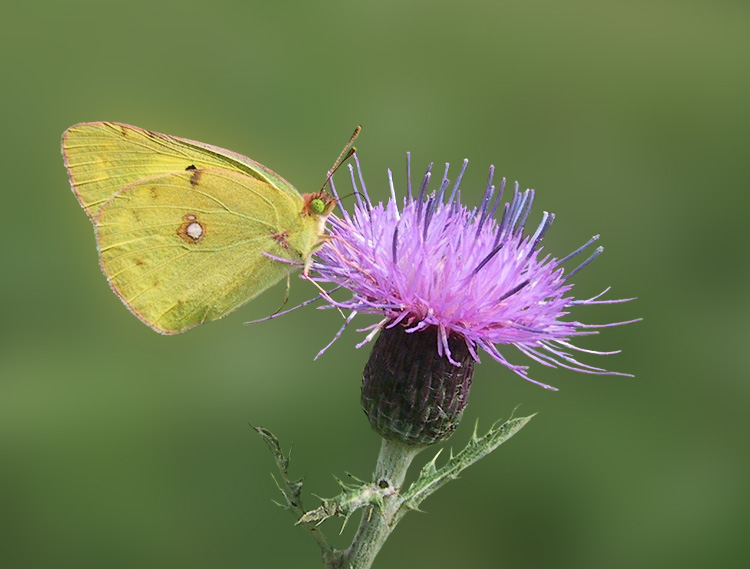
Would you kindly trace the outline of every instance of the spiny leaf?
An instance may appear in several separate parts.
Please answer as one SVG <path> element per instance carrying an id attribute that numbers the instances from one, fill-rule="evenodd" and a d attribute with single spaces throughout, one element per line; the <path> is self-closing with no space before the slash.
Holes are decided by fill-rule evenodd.
<path id="1" fill-rule="evenodd" d="M 473 435 L 464 449 L 454 456 L 452 453 L 445 465 L 437 470 L 435 462 L 440 452 L 428 463 L 423 468 L 419 477 L 402 496 L 402 507 L 398 513 L 398 520 L 409 510 L 418 510 L 421 503 L 430 495 L 450 480 L 456 479 L 463 470 L 489 454 L 521 429 L 534 415 L 527 417 L 511 419 L 498 426 L 499 422 L 494 424 L 484 436 L 478 438 L 476 425 Z"/>

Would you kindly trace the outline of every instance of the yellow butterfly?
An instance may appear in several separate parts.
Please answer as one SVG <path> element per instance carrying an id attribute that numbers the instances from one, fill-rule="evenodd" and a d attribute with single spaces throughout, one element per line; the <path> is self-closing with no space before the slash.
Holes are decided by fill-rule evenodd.
<path id="1" fill-rule="evenodd" d="M 336 202 L 325 190 L 300 195 L 291 184 L 266 167 L 242 155 L 218 147 L 112 122 L 93 122 L 73 125 L 63 133 L 62 150 L 72 189 L 94 225 L 101 267 L 115 293 L 138 318 L 161 334 L 177 334 L 206 321 L 219 319 L 253 298 L 289 274 L 298 265 L 308 267 L 313 253 L 325 242 L 325 222 Z M 357 130 L 332 170 L 351 154 Z M 290 261 L 284 263 L 267 255 Z"/>

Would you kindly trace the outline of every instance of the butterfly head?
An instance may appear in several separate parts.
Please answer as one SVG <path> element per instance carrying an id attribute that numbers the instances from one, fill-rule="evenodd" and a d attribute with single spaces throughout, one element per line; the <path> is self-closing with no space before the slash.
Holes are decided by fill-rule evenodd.
<path id="1" fill-rule="evenodd" d="M 304 201 L 304 206 L 302 211 L 303 215 L 314 216 L 319 216 L 324 219 L 328 217 L 335 206 L 337 200 L 324 190 L 318 191 L 320 192 L 301 194 Z"/>

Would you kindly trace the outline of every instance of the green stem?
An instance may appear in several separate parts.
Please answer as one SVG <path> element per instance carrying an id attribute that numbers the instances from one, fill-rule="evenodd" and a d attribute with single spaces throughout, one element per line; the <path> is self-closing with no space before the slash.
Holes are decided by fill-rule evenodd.
<path id="1" fill-rule="evenodd" d="M 369 569 L 378 553 L 395 526 L 395 518 L 401 504 L 399 493 L 409 467 L 413 459 L 425 446 L 409 446 L 396 442 L 383 439 L 375 474 L 375 482 L 382 490 L 392 489 L 392 493 L 386 492 L 382 505 L 368 506 L 365 510 L 358 530 L 352 544 L 343 554 L 341 569 Z"/>

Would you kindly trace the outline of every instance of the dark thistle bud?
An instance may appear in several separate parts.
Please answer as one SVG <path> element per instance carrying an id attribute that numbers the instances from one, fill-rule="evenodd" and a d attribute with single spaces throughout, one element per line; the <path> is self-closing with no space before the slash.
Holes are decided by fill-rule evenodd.
<path id="1" fill-rule="evenodd" d="M 473 375 L 474 362 L 463 338 L 451 335 L 448 339 L 451 357 L 459 366 L 451 363 L 445 355 L 439 355 L 436 348 L 438 344 L 437 329 L 432 326 L 417 332 L 407 333 L 402 326 L 382 329 L 364 370 L 361 403 L 373 429 L 385 439 L 409 445 L 428 445 L 446 440 L 456 429 L 466 406 Z"/>

